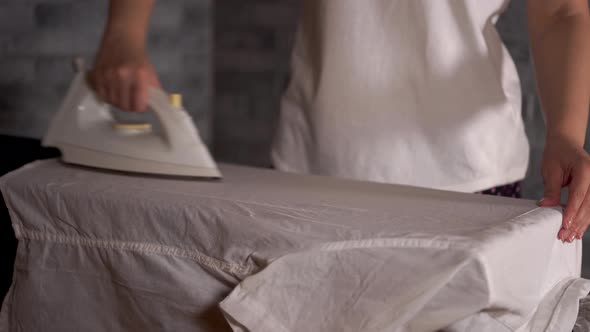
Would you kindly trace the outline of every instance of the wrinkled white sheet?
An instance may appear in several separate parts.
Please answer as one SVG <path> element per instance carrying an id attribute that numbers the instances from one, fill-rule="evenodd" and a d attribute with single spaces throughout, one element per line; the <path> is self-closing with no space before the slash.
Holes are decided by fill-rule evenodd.
<path id="1" fill-rule="evenodd" d="M 235 166 L 222 166 L 223 182 L 199 181 L 128 175 L 68 166 L 53 160 L 33 163 L 0 179 L 0 184 L 19 242 L 14 282 L 1 311 L 0 326 L 1 331 L 118 331 L 133 330 L 222 331 L 229 329 L 218 310 L 218 302 L 234 331 L 433 331 L 572 331 L 580 299 L 590 291 L 590 282 L 579 278 L 581 263 L 581 244 L 563 244 L 555 238 L 560 225 L 561 211 L 537 208 L 535 202 L 297 175 Z"/>

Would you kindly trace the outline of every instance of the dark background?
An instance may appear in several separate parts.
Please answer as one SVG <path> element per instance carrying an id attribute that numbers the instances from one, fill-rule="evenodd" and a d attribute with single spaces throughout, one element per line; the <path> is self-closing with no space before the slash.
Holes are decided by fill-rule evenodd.
<path id="1" fill-rule="evenodd" d="M 157 2 L 151 23 L 149 39 L 149 54 L 167 90 L 183 93 L 186 106 L 197 123 L 202 136 L 212 149 L 217 160 L 259 166 L 269 166 L 269 149 L 279 109 L 279 98 L 288 80 L 289 58 L 300 0 L 162 0 Z M 74 56 L 82 55 L 91 61 L 101 36 L 108 0 L 0 0 L 0 134 L 38 139 L 44 134 L 50 117 L 56 110 L 73 75 L 70 64 Z M 498 22 L 498 29 L 518 67 L 523 93 L 522 112 L 531 146 L 531 165 L 522 189 L 525 197 L 535 199 L 542 197 L 542 183 L 539 164 L 544 140 L 544 126 L 536 97 L 527 36 L 524 0 L 513 0 Z M 20 140 L 0 135 L 0 174 L 39 157 L 52 155 L 40 150 L 36 140 Z M 11 258 L 14 242 L 6 213 L 0 206 L 0 242 L 3 247 L 2 269 Z M 3 270 L 1 276 L 11 275 L 9 271 Z"/>

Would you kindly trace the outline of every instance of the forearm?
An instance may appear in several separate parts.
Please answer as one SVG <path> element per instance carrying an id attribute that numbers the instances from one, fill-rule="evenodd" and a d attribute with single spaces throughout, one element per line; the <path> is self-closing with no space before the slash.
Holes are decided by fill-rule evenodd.
<path id="1" fill-rule="evenodd" d="M 103 37 L 103 44 L 110 41 L 115 43 L 120 42 L 131 43 L 135 46 L 143 48 L 145 45 L 145 40 L 148 28 L 150 16 L 152 11 L 155 0 L 111 0 L 109 6 L 108 20 Z"/>
<path id="2" fill-rule="evenodd" d="M 564 137 L 582 146 L 584 143 L 590 104 L 590 37 L 590 20 L 587 12 L 570 15 L 556 16 L 541 23 L 535 18 L 529 18 L 529 27 L 532 53 L 537 81 L 537 86 L 542 108 L 545 116 L 548 139 L 555 136 Z"/>

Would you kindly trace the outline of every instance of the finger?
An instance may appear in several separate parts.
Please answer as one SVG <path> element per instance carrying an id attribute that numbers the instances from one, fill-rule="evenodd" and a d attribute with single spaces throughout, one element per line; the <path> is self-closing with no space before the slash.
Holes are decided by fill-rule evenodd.
<path id="1" fill-rule="evenodd" d="M 564 175 L 561 167 L 558 166 L 549 168 L 543 175 L 544 187 L 544 194 L 543 198 L 539 203 L 540 206 L 545 207 L 552 206 L 556 206 L 560 204 L 561 190 L 562 188 Z"/>
<path id="2" fill-rule="evenodd" d="M 544 191 L 544 198 L 539 203 L 540 207 L 559 206 L 561 194 L 561 189 L 564 183 L 564 173 L 559 165 L 549 165 L 544 167 L 543 171 Z M 567 219 L 562 218 L 562 227 L 557 237 L 562 241 L 566 241 L 570 235 L 566 225 L 569 224 L 563 221 Z"/>
<path id="3" fill-rule="evenodd" d="M 568 238 L 568 233 L 569 231 L 563 228 L 562 227 L 558 233 L 558 239 L 562 241 L 563 242 L 565 242 L 565 240 L 563 240 Z"/>
<path id="4" fill-rule="evenodd" d="M 574 235 L 574 239 L 581 239 L 588 228 L 590 224 L 590 222 L 588 219 L 588 215 L 587 215 L 582 223 L 572 232 Z"/>
<path id="5" fill-rule="evenodd" d="M 580 241 L 587 230 L 589 225 L 587 222 L 581 229 L 577 231 L 576 238 Z"/>
<path id="6" fill-rule="evenodd" d="M 148 82 L 141 73 L 135 81 L 134 86 L 134 90 L 132 98 L 133 100 L 133 105 L 132 109 L 137 112 L 144 112 L 147 107 L 147 95 L 149 86 Z"/>
<path id="7" fill-rule="evenodd" d="M 584 221 L 582 218 L 586 212 L 590 203 L 587 199 L 587 194 L 590 183 L 590 172 L 587 171 L 585 167 L 576 167 L 573 172 L 571 182 L 568 189 L 568 200 L 563 215 L 564 222 L 563 227 L 574 232 L 580 223 Z M 575 232 L 569 236 L 571 237 L 575 237 Z M 583 203 L 585 204 L 584 209 L 581 209 Z"/>
<path id="8" fill-rule="evenodd" d="M 587 191 L 586 196 L 579 210 L 579 211 L 575 217 L 576 223 L 575 228 L 573 227 L 570 229 L 571 233 L 570 237 L 576 238 L 580 239 L 583 235 L 585 231 L 590 223 L 590 196 Z"/>
<path id="9" fill-rule="evenodd" d="M 122 110 L 127 111 L 132 111 L 132 104 L 130 95 L 131 95 L 132 84 L 131 79 L 131 73 L 128 69 L 122 68 L 124 69 L 119 69 L 117 73 L 118 77 L 118 90 L 119 106 Z"/>
<path id="10" fill-rule="evenodd" d="M 105 73 L 105 80 L 103 86 L 105 90 L 106 97 L 105 101 L 114 106 L 120 107 L 119 103 L 118 92 L 120 89 L 118 80 L 115 72 L 112 70 Z"/>

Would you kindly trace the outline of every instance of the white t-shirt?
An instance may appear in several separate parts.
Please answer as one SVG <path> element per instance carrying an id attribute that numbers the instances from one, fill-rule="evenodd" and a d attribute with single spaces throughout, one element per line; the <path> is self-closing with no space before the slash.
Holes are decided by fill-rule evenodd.
<path id="1" fill-rule="evenodd" d="M 283 98 L 279 127 L 272 153 L 275 166 L 281 170 L 469 192 L 482 190 L 524 179 L 528 165 L 529 148 L 521 116 L 521 91 L 516 69 L 495 28 L 495 21 L 507 2 L 503 0 L 362 0 L 306 0 L 292 59 L 292 80 Z"/>

